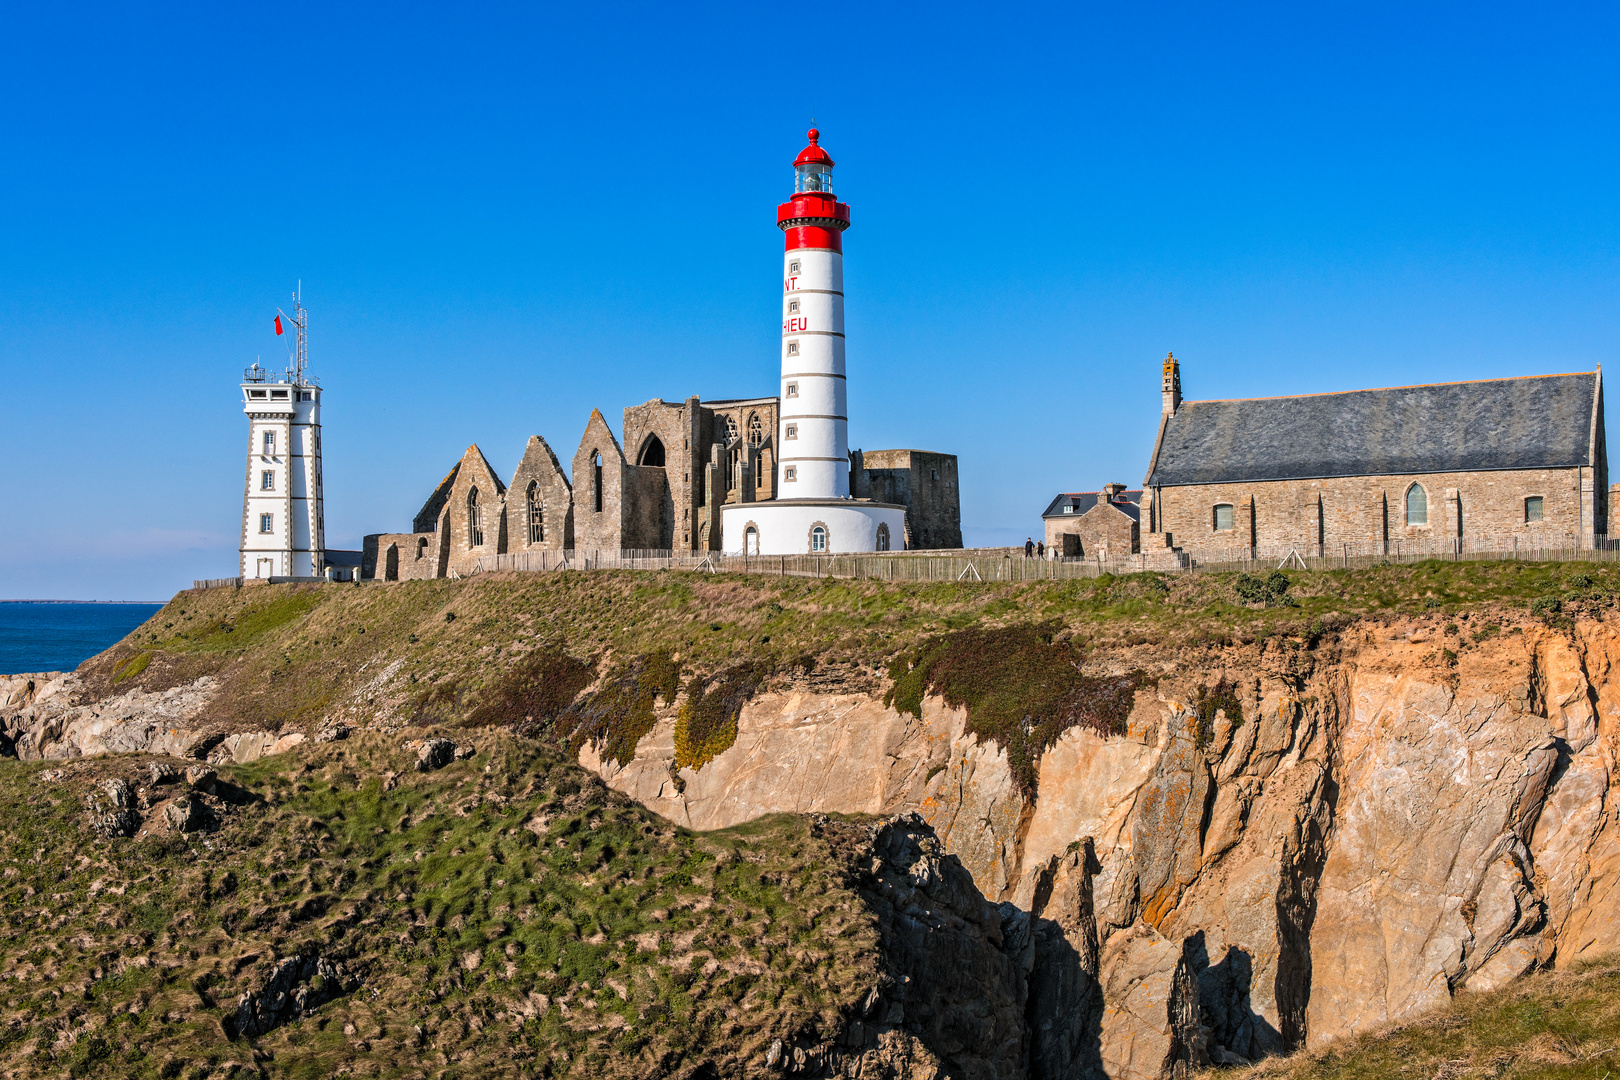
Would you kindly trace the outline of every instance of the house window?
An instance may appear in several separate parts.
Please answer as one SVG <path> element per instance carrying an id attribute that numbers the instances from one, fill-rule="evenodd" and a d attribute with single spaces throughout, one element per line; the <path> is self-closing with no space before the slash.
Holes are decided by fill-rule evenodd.
<path id="1" fill-rule="evenodd" d="M 826 552 L 828 546 L 828 536 L 827 529 L 823 526 L 818 524 L 812 528 L 810 535 L 810 550 L 814 553 Z"/>
<path id="2" fill-rule="evenodd" d="M 788 309 L 790 314 L 800 312 L 800 300 L 794 299 L 790 300 Z"/>
<path id="3" fill-rule="evenodd" d="M 759 534 L 757 528 L 750 524 L 745 531 L 745 553 L 749 555 L 759 555 Z"/>
<path id="4" fill-rule="evenodd" d="M 272 491 L 276 488 L 274 482 L 275 476 L 273 471 L 266 470 L 261 472 L 261 490 L 268 491 Z"/>
<path id="5" fill-rule="evenodd" d="M 1213 511 L 1213 527 L 1215 531 L 1232 531 L 1234 527 L 1234 507 L 1230 504 L 1217 504 Z"/>
<path id="6" fill-rule="evenodd" d="M 266 455 L 274 455 L 276 452 L 276 432 L 269 430 L 263 431 L 263 453 Z"/>
<path id="7" fill-rule="evenodd" d="M 1525 522 L 1540 522 L 1543 518 L 1543 496 L 1532 496 L 1525 499 Z"/>
<path id="8" fill-rule="evenodd" d="M 887 523 L 880 523 L 877 529 L 876 538 L 876 550 L 881 552 L 890 550 L 891 537 L 889 528 Z"/>
<path id="9" fill-rule="evenodd" d="M 259 530 L 261 534 L 269 534 L 273 532 L 273 514 L 266 513 L 260 515 Z"/>
<path id="10" fill-rule="evenodd" d="M 786 396 L 790 398 L 794 398 L 798 397 L 798 384 L 795 382 L 791 382 L 787 384 L 787 389 Z"/>
<path id="11" fill-rule="evenodd" d="M 785 438 L 789 440 L 795 440 L 798 436 L 798 429 L 796 424 L 788 424 L 785 429 L 786 433 Z"/>
<path id="12" fill-rule="evenodd" d="M 795 341 L 793 342 L 789 342 L 787 348 L 787 354 L 790 356 L 795 356 L 799 354 L 799 343 Z"/>
<path id="13" fill-rule="evenodd" d="M 1414 483 L 1408 490 L 1406 494 L 1406 526 L 1427 526 L 1427 499 L 1426 492 L 1421 485 Z"/>
<path id="14" fill-rule="evenodd" d="M 484 540 L 481 525 L 480 509 L 478 503 L 478 493 L 476 488 L 472 488 L 468 495 L 468 539 L 469 547 L 483 546 Z"/>
<path id="15" fill-rule="evenodd" d="M 527 489 L 528 535 L 530 544 L 540 543 L 544 540 L 543 501 L 539 494 L 537 481 L 531 481 Z"/>
<path id="16" fill-rule="evenodd" d="M 789 271 L 790 275 L 796 275 L 800 273 L 801 269 L 801 263 L 797 260 L 793 260 L 789 262 Z"/>
<path id="17" fill-rule="evenodd" d="M 796 482 L 796 466 L 786 466 L 784 470 L 784 482 Z"/>

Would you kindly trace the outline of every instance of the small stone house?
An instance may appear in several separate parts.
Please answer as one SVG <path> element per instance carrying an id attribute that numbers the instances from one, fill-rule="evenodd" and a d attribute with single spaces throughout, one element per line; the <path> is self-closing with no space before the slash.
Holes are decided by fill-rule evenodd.
<path id="1" fill-rule="evenodd" d="M 1171 356 L 1164 361 L 1161 422 L 1144 485 L 1145 546 L 1203 559 L 1396 552 L 1431 553 L 1594 547 L 1607 538 L 1608 488 L 1601 371 L 1257 399 L 1181 401 L 1179 364 Z"/>
<path id="2" fill-rule="evenodd" d="M 1108 484 L 1098 492 L 1064 493 L 1057 496 L 1043 514 L 1044 542 L 1049 553 L 1066 558 L 1113 559 L 1140 553 L 1140 516 L 1141 490 L 1126 490 L 1123 484 Z"/>

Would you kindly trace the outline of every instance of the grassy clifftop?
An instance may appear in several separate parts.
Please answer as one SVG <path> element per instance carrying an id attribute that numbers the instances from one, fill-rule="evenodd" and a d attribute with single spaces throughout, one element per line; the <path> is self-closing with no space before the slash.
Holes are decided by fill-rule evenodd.
<path id="1" fill-rule="evenodd" d="M 706 836 L 679 830 L 528 741 L 482 734 L 475 755 L 424 775 L 399 739 L 363 734 L 222 771 L 211 804 L 218 831 L 111 840 L 93 834 L 86 806 L 113 778 L 126 777 L 146 801 L 169 797 L 177 784 L 152 784 L 146 757 L 79 760 L 65 767 L 0 763 L 0 902 L 8 931 L 0 943 L 0 1074 L 10 1076 L 209 1077 L 220 1075 L 286 1076 L 668 1076 L 701 1059 L 734 1076 L 765 1055 L 770 1040 L 826 1031 L 876 983 L 875 932 L 803 820 L 780 816 Z M 283 1023 L 252 1041 L 239 1037 L 239 997 L 264 992 L 280 959 L 325 959 L 329 969 L 282 989 L 323 1005 L 307 1021 Z"/>

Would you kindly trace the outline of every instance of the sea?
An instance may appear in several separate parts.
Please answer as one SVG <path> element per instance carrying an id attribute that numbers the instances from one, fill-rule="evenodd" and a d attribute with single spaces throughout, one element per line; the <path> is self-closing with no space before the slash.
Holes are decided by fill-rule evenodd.
<path id="1" fill-rule="evenodd" d="M 158 603 L 88 603 L 33 601 L 0 601 L 0 674 L 13 674 L 73 670 L 82 662 L 114 644 L 163 606 Z"/>

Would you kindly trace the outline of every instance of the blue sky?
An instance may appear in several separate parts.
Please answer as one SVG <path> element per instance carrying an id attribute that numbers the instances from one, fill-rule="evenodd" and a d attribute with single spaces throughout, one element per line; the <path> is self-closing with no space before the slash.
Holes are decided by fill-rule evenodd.
<path id="1" fill-rule="evenodd" d="M 813 113 L 855 219 L 846 241 L 852 447 L 914 446 L 959 454 L 968 543 L 1021 542 L 1053 492 L 1142 480 L 1158 414 L 1158 360 L 1175 350 L 1189 398 L 1253 396 L 1574 370 L 1609 362 L 1619 328 L 1616 8 L 1596 5 L 946 5 L 449 7 L 279 4 L 272 6 L 13 6 L 0 45 L 0 87 L 8 106 L 0 168 L 0 366 L 7 392 L 0 444 L 0 597 L 163 598 L 196 577 L 234 574 L 245 448 L 237 385 L 242 366 L 286 361 L 270 320 L 301 277 L 311 317 L 311 368 L 324 381 L 328 543 L 355 548 L 365 532 L 403 529 L 437 480 L 472 441 L 507 475 L 533 432 L 570 457 L 593 406 L 608 415 L 651 398 L 762 396 L 775 390 L 780 241 L 773 216 Z"/>

